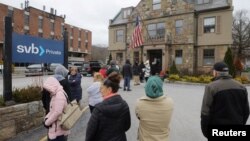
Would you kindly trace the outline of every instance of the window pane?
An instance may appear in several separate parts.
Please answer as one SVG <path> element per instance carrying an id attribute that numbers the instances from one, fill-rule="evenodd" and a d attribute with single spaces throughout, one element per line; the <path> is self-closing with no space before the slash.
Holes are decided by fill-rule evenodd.
<path id="1" fill-rule="evenodd" d="M 176 20 L 176 27 L 182 27 L 183 25 L 183 20 Z"/>
<path id="2" fill-rule="evenodd" d="M 124 31 L 122 30 L 117 30 L 116 33 L 116 41 L 119 42 L 123 42 L 124 36 Z"/>
<path id="3" fill-rule="evenodd" d="M 182 59 L 183 61 L 182 57 L 176 57 L 175 59 L 175 63 L 178 64 L 182 64 Z"/>
<path id="4" fill-rule="evenodd" d="M 156 28 L 156 24 L 149 24 L 148 26 L 148 30 L 155 30 Z"/>
<path id="5" fill-rule="evenodd" d="M 204 33 L 210 33 L 215 32 L 215 17 L 211 17 L 209 18 L 205 18 L 204 21 Z"/>
<path id="6" fill-rule="evenodd" d="M 153 0 L 153 4 L 160 3 L 162 1 L 160 0 Z"/>
<path id="7" fill-rule="evenodd" d="M 203 54 L 203 64 L 206 65 L 213 65 L 214 63 L 214 49 L 204 49 Z"/>
<path id="8" fill-rule="evenodd" d="M 161 4 L 154 4 L 153 6 L 153 10 L 161 9 Z"/>
<path id="9" fill-rule="evenodd" d="M 157 25 L 157 29 L 165 29 L 165 24 L 163 23 L 158 23 Z"/>

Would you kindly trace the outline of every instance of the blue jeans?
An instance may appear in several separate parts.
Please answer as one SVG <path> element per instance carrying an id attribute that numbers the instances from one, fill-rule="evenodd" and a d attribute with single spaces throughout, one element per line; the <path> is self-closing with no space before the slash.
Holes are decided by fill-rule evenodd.
<path id="1" fill-rule="evenodd" d="M 126 89 L 126 86 L 128 91 L 130 88 L 130 79 L 132 78 L 125 76 L 124 79 L 124 89 Z"/>

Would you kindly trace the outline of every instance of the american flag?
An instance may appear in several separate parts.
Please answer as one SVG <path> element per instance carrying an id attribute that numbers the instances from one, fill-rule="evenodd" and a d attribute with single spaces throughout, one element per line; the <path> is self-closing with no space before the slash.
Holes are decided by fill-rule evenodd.
<path id="1" fill-rule="evenodd" d="M 137 15 L 136 20 L 136 26 L 133 32 L 132 38 L 130 46 L 131 48 L 135 48 L 140 46 L 143 45 L 142 30 L 141 26 L 139 22 L 139 18 Z"/>

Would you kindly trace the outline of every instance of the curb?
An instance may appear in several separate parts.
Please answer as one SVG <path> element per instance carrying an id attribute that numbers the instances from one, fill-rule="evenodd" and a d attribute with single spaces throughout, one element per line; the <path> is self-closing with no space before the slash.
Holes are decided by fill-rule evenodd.
<path id="1" fill-rule="evenodd" d="M 89 106 L 85 106 L 81 111 L 83 115 L 84 111 L 85 113 L 88 108 L 89 110 Z M 39 141 L 47 141 L 48 138 L 46 134 L 45 136 L 40 139 Z"/>

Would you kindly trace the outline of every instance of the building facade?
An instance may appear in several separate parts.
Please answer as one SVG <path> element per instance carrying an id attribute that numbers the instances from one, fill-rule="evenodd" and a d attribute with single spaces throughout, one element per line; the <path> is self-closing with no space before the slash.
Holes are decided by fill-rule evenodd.
<path id="1" fill-rule="evenodd" d="M 128 59 L 132 62 L 138 61 L 139 62 L 148 60 L 152 63 L 156 58 L 160 63 L 163 70 L 168 70 L 174 60 L 180 72 L 184 73 L 205 72 L 210 72 L 212 67 L 215 62 L 223 60 L 226 51 L 228 47 L 231 47 L 232 41 L 232 22 L 233 18 L 232 14 L 233 10 L 232 4 L 232 0 L 141 0 L 136 7 L 132 7 L 122 8 L 118 14 L 110 21 L 109 28 L 109 50 L 112 55 L 112 57 L 118 61 L 120 65 L 124 64 L 125 60 Z M 142 29 L 144 42 L 143 46 L 133 49 L 129 48 L 132 34 L 135 27 L 135 20 L 137 16 L 139 16 Z"/>
<path id="2" fill-rule="evenodd" d="M 88 30 L 73 26 L 65 23 L 65 16 L 60 16 L 56 15 L 56 10 L 51 9 L 50 13 L 45 11 L 45 6 L 44 10 L 40 10 L 33 7 L 28 6 L 28 5 L 21 9 L 16 8 L 6 5 L 0 3 L 0 58 L 2 58 L 4 41 L 4 16 L 8 16 L 12 17 L 12 22 L 13 32 L 21 34 L 25 34 L 33 36 L 36 36 L 47 39 L 59 40 L 63 40 L 63 33 L 65 29 L 68 31 L 69 35 L 68 41 L 69 61 L 85 61 L 90 59 L 92 42 L 92 32 Z"/>

